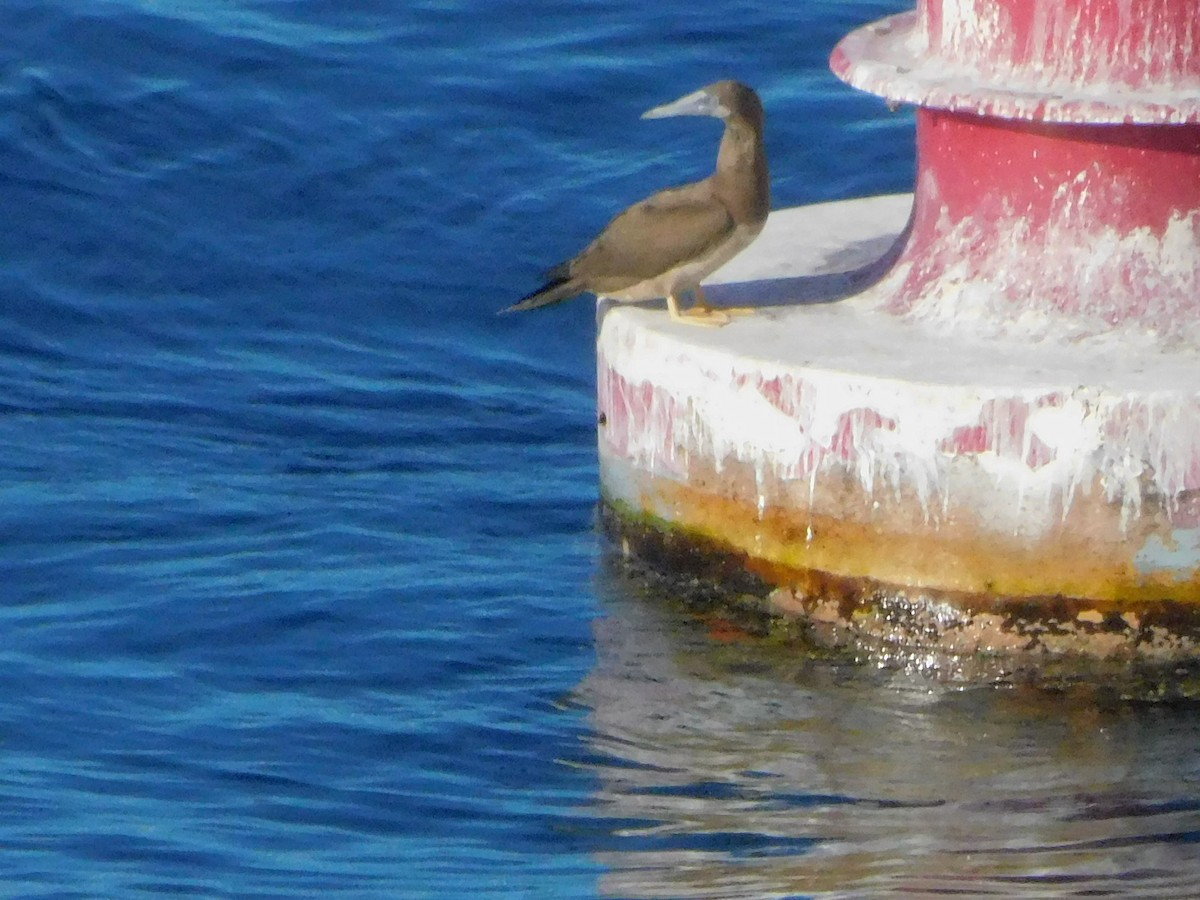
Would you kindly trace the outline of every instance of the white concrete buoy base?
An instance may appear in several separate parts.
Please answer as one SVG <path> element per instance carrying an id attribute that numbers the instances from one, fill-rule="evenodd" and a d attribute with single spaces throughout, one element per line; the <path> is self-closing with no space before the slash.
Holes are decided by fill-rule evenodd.
<path id="1" fill-rule="evenodd" d="M 764 307 L 718 330 L 673 324 L 661 308 L 602 305 L 598 341 L 599 449 L 603 498 L 633 536 L 665 531 L 731 557 L 775 587 L 773 602 L 779 614 L 799 617 L 844 640 L 975 653 L 1062 654 L 1159 659 L 1193 658 L 1200 646 L 1200 353 L 1190 340 L 1127 329 L 1074 331 L 1042 320 L 921 317 L 887 311 L 897 272 L 887 271 L 913 199 L 904 194 L 812 206 L 775 212 L 758 241 L 705 286 L 713 302 Z"/>

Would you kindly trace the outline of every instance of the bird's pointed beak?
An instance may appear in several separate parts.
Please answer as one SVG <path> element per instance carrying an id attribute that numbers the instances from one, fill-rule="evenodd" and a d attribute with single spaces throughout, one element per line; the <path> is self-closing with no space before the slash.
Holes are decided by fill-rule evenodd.
<path id="1" fill-rule="evenodd" d="M 716 97 L 705 89 L 701 89 L 672 102 L 655 107 L 642 114 L 641 119 L 653 119 L 678 116 L 712 116 L 720 118 L 724 117 L 728 111 L 724 109 Z"/>

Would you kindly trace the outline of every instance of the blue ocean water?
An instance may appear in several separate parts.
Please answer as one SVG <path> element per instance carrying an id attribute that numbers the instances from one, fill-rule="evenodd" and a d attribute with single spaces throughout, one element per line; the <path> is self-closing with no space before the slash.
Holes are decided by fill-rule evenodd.
<path id="1" fill-rule="evenodd" d="M 5 0 L 0 15 L 0 653 L 0 895 L 28 897 L 502 896 L 586 897 L 1191 896 L 1200 891 L 1200 727 L 1190 707 L 1128 703 L 1091 690 L 964 689 L 727 636 L 626 569 L 595 531 L 593 312 L 585 299 L 522 318 L 492 315 L 535 285 L 542 269 L 579 248 L 618 208 L 666 184 L 706 173 L 720 129 L 712 122 L 638 122 L 639 112 L 723 76 L 757 85 L 767 106 L 776 207 L 908 189 L 913 171 L 911 117 L 841 86 L 825 69 L 830 48 L 847 30 L 907 5 L 879 0 L 804 3 L 455 0 Z"/>

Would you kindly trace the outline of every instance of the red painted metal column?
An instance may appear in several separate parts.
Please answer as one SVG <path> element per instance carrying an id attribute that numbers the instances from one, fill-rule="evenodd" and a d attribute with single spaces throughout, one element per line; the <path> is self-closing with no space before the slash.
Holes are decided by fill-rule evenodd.
<path id="1" fill-rule="evenodd" d="M 1119 325 L 1137 326 L 1164 339 L 1195 338 L 1200 311 L 1200 2 L 1185 0 L 923 0 L 915 12 L 898 15 L 852 33 L 835 50 L 830 65 L 846 82 L 894 101 L 917 103 L 918 171 L 912 236 L 896 270 L 887 309 L 945 320 L 978 315 L 1000 325 L 1023 318 L 1026 330 L 1064 336 L 1097 333 Z"/>

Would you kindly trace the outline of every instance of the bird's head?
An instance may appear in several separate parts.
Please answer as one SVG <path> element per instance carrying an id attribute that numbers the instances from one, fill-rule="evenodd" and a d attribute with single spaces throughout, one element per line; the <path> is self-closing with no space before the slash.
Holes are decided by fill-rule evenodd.
<path id="1" fill-rule="evenodd" d="M 746 85 L 731 79 L 716 82 L 669 103 L 655 107 L 644 113 L 641 118 L 650 119 L 678 116 L 713 116 L 727 121 L 731 118 L 744 119 L 761 128 L 763 113 L 762 105 L 756 93 Z"/>

